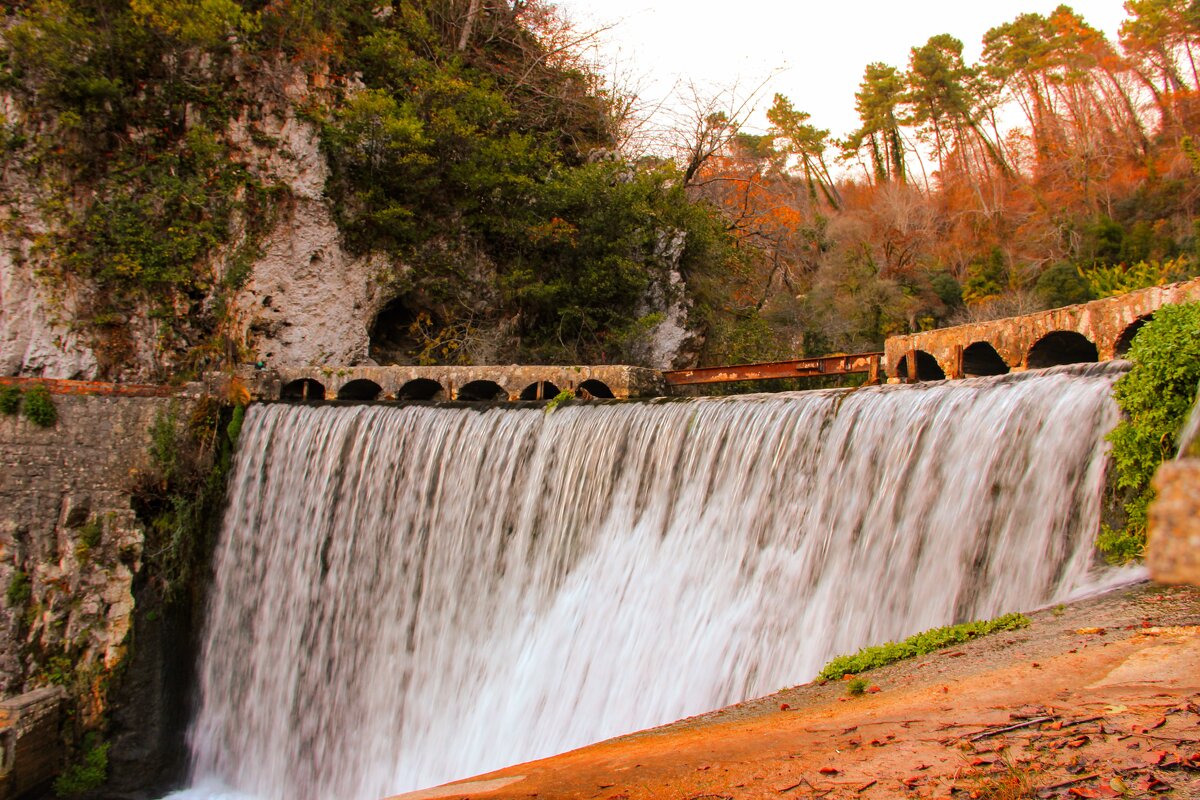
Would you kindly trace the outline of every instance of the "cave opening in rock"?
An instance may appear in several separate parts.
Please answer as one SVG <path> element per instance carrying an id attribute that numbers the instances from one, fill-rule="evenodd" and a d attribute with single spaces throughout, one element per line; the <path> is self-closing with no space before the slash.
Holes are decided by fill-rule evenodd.
<path id="1" fill-rule="evenodd" d="M 369 332 L 369 355 L 378 364 L 383 366 L 398 365 L 410 365 L 416 363 L 415 355 L 421 348 L 420 337 L 415 333 L 419 323 L 420 313 L 408 296 L 401 296 L 386 304 L 375 317 Z"/>

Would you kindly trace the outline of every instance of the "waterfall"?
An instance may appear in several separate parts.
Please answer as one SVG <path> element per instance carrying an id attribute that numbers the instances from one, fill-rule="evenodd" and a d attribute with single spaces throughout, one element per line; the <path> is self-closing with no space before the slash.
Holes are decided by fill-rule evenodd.
<path id="1" fill-rule="evenodd" d="M 726 705 L 811 679 L 831 656 L 942 624 L 1031 608 L 1066 597 L 1091 581 L 1106 459 L 1103 436 L 1117 416 L 1109 391 L 1119 369 L 1103 366 L 910 386 L 564 407 L 555 410 L 411 406 L 253 406 L 245 419 L 218 552 L 201 667 L 201 704 L 190 736 L 196 796 L 242 795 L 263 800 L 367 800 L 464 777 Z"/>

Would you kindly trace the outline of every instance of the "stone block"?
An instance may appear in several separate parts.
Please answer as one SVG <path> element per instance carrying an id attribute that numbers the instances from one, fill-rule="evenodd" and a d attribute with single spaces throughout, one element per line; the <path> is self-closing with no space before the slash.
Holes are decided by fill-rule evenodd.
<path id="1" fill-rule="evenodd" d="M 1149 508 L 1147 563 L 1152 579 L 1165 583 L 1188 583 L 1200 585 L 1200 458 L 1188 458 L 1167 462 L 1161 465 L 1153 482 L 1158 495 Z"/>

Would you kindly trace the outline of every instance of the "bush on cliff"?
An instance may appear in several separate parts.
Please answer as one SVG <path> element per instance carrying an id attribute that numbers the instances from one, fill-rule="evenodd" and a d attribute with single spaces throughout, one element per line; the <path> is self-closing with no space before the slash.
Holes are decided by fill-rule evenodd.
<path id="1" fill-rule="evenodd" d="M 1117 490 L 1124 493 L 1124 508 L 1128 519 L 1123 529 L 1105 528 L 1099 539 L 1100 549 L 1111 562 L 1121 563 L 1140 557 L 1146 541 L 1147 506 L 1154 496 L 1151 481 L 1159 463 L 1174 456 L 1178 445 L 1177 438 L 1194 401 L 1200 376 L 1200 303 L 1163 306 L 1137 334 L 1127 357 L 1135 364 L 1115 385 L 1114 394 L 1124 418 L 1109 435 Z"/>
<path id="2" fill-rule="evenodd" d="M 15 415 L 18 411 L 20 404 L 22 393 L 20 387 L 15 385 L 10 385 L 0 388 L 0 413 L 7 415 Z"/>
<path id="3" fill-rule="evenodd" d="M 57 422 L 57 410 L 48 389 L 44 386 L 35 386 L 25 393 L 23 404 L 23 413 L 33 424 L 42 427 L 51 427 Z"/>

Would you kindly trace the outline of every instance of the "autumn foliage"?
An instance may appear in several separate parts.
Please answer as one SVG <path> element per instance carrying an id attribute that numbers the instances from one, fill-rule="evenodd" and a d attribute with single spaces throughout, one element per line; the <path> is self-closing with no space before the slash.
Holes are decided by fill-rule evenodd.
<path id="1" fill-rule="evenodd" d="M 1200 154 L 1197 149 L 1200 126 L 1200 4 L 1189 0 L 1131 0 L 1116 43 L 1064 4 L 1046 16 L 1027 13 L 987 31 L 979 64 L 965 63 L 962 42 L 944 33 L 912 49 L 905 70 L 881 63 L 867 64 L 856 100 L 861 126 L 840 141 L 815 125 L 785 97 L 775 95 L 766 136 L 731 135 L 726 146 L 698 169 L 689 191 L 719 207 L 739 247 L 753 255 L 748 268 L 728 278 L 729 312 L 762 320 L 776 349 L 807 354 L 877 348 L 886 336 L 950 323 L 1014 314 L 1091 299 L 1113 284 L 1129 288 L 1200 273 Z"/>

